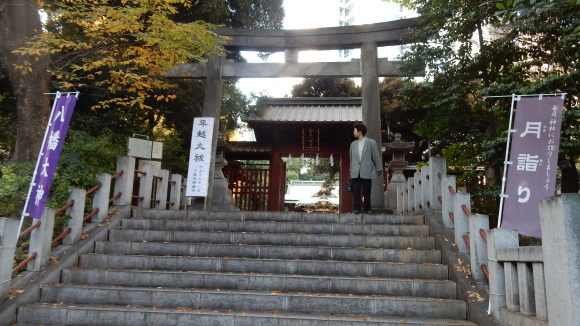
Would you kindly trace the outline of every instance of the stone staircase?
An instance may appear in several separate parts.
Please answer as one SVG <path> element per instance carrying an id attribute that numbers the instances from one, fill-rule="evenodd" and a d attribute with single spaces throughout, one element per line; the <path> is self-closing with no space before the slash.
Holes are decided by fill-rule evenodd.
<path id="1" fill-rule="evenodd" d="M 466 302 L 457 299 L 455 283 L 448 280 L 448 266 L 441 264 L 441 253 L 434 249 L 434 241 L 421 215 L 410 216 L 266 212 L 235 212 L 163 211 L 134 209 L 132 219 L 122 220 L 122 228 L 109 231 L 109 240 L 96 242 L 94 253 L 80 255 L 76 268 L 62 270 L 61 283 L 42 287 L 39 303 L 19 307 L 17 315 L 17 324 L 56 325 L 354 325 L 475 325 L 466 320 Z"/>

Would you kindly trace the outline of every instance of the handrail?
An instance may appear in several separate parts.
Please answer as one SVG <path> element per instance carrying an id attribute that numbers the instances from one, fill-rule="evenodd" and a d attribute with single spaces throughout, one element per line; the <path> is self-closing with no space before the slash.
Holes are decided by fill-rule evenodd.
<path id="1" fill-rule="evenodd" d="M 88 215 L 83 218 L 83 222 L 86 222 L 87 220 L 98 212 L 99 212 L 99 208 L 95 208 L 95 209 L 88 214 Z"/>
<path id="2" fill-rule="evenodd" d="M 470 241 L 468 237 L 465 235 L 463 235 L 463 238 L 465 242 L 470 249 L 471 245 L 470 247 Z"/>
<path id="3" fill-rule="evenodd" d="M 86 191 L 86 195 L 88 195 L 100 188 L 103 185 L 100 183 L 96 185 L 92 188 Z"/>
<path id="4" fill-rule="evenodd" d="M 466 215 L 470 216 L 468 215 L 475 215 L 473 214 L 469 211 L 469 210 L 466 205 L 462 205 L 462 209 L 466 214 Z"/>
<path id="5" fill-rule="evenodd" d="M 72 206 L 72 204 L 73 206 L 75 202 L 76 201 L 72 200 L 60 208 L 55 211 L 55 215 L 60 213 L 66 210 L 67 208 Z"/>
<path id="6" fill-rule="evenodd" d="M 140 174 L 147 175 L 147 173 L 146 172 L 135 169 L 135 172 Z"/>
<path id="7" fill-rule="evenodd" d="M 109 203 L 110 203 L 121 196 L 123 194 L 120 192 L 118 193 L 109 199 Z"/>
<path id="8" fill-rule="evenodd" d="M 479 232 L 481 236 L 487 244 L 487 235 L 483 229 L 480 229 Z"/>
<path id="9" fill-rule="evenodd" d="M 454 187 L 450 186 L 448 188 L 451 194 L 455 195 L 456 193 L 456 191 L 452 188 Z"/>
<path id="10" fill-rule="evenodd" d="M 37 256 L 37 253 L 35 252 L 33 253 L 18 265 L 12 270 L 12 275 L 16 274 L 16 273 Z"/>
<path id="11" fill-rule="evenodd" d="M 54 239 L 53 239 L 51 243 L 52 245 L 58 242 L 66 235 L 71 232 L 71 228 L 68 228 L 65 230 L 58 236 Z"/>
<path id="12" fill-rule="evenodd" d="M 18 237 L 19 240 L 23 238 L 29 233 L 33 230 L 41 225 L 41 221 L 39 221 L 37 222 L 21 233 Z"/>
<path id="13" fill-rule="evenodd" d="M 111 176 L 111 180 L 115 179 L 116 177 L 121 175 L 124 174 L 124 170 L 121 170 L 115 174 Z"/>
<path id="14" fill-rule="evenodd" d="M 486 265 L 481 265 L 481 268 L 484 274 L 489 281 L 489 272 Z"/>
<path id="15" fill-rule="evenodd" d="M 451 213 L 450 211 L 449 216 L 454 223 L 454 213 Z"/>

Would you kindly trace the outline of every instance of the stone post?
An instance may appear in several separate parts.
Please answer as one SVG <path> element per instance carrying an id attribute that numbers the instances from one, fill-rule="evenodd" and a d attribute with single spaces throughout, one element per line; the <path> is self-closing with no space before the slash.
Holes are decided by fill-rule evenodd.
<path id="1" fill-rule="evenodd" d="M 403 215 L 404 213 L 405 202 L 404 201 L 404 183 L 401 183 L 397 185 L 396 190 L 397 195 L 396 197 L 397 201 L 396 206 L 394 211 L 396 216 L 397 215 Z"/>
<path id="2" fill-rule="evenodd" d="M 489 230 L 489 219 L 488 215 L 477 214 L 469 216 L 469 229 L 470 231 L 469 238 L 471 246 L 470 255 L 472 275 L 478 284 L 486 285 L 487 280 L 481 266 L 487 264 L 488 257 L 487 250 L 487 244 L 480 233 L 480 229 L 485 231 Z"/>
<path id="3" fill-rule="evenodd" d="M 138 206 L 145 208 L 151 208 L 151 201 L 153 182 L 153 172 L 154 168 L 153 165 L 146 164 L 141 168 L 145 174 L 141 174 L 140 177 L 141 179 L 139 189 L 139 196 L 143 198 Z"/>
<path id="4" fill-rule="evenodd" d="M 114 205 L 131 205 L 132 198 L 133 184 L 135 172 L 135 158 L 128 156 L 119 156 L 117 160 L 117 165 L 116 172 L 124 171 L 123 173 L 115 178 L 114 195 L 121 193 L 121 196 L 114 200 Z"/>
<path id="5" fill-rule="evenodd" d="M 454 213 L 454 195 L 450 192 L 449 187 L 455 190 L 456 188 L 456 176 L 452 175 L 446 175 L 443 180 L 441 187 L 442 205 L 441 210 L 442 208 L 442 217 L 443 223 L 446 228 L 454 228 L 454 221 L 450 218 L 450 213 Z"/>
<path id="6" fill-rule="evenodd" d="M 557 196 L 541 199 L 539 208 L 540 212 L 544 266 L 546 284 L 547 308 L 548 320 L 550 325 L 580 325 L 580 198 L 580 194 L 562 194 Z"/>
<path id="7" fill-rule="evenodd" d="M 442 195 L 442 185 L 444 180 L 446 176 L 446 162 L 444 157 L 431 157 L 429 163 L 430 184 L 429 182 L 431 203 L 430 208 L 433 209 L 438 210 L 442 209 L 442 203 L 439 199 Z M 441 174 L 441 177 L 438 175 Z"/>
<path id="8" fill-rule="evenodd" d="M 97 213 L 91 217 L 91 222 L 95 223 L 99 223 L 104 221 L 108 215 L 109 201 L 110 197 L 111 175 L 107 173 L 100 173 L 95 176 L 100 180 L 101 187 L 95 191 L 93 198 L 93 209 L 99 209 Z"/>
<path id="9" fill-rule="evenodd" d="M 470 250 L 463 238 L 469 230 L 469 218 L 467 214 L 463 211 L 462 206 L 465 205 L 469 211 L 471 210 L 470 201 L 470 194 L 466 193 L 458 192 L 454 197 L 454 217 L 455 221 L 454 224 L 455 240 L 457 248 L 460 253 L 469 253 Z"/>
<path id="10" fill-rule="evenodd" d="M 222 170 L 228 163 L 224 156 L 224 151 L 219 148 L 215 160 L 214 183 L 213 198 L 212 205 L 221 211 L 227 210 L 228 211 L 240 211 L 235 205 L 235 200 L 232 193 L 231 189 L 229 189 L 228 180 L 224 175 Z M 219 141 L 225 143 L 221 138 Z"/>
<path id="11" fill-rule="evenodd" d="M 488 269 L 490 277 L 489 283 L 490 303 L 490 314 L 494 320 L 500 320 L 500 308 L 507 306 L 506 299 L 506 294 L 505 273 L 503 263 L 497 261 L 497 251 L 498 249 L 518 247 L 518 232 L 512 229 L 497 228 L 492 230 L 487 231 L 488 237 L 487 247 L 488 257 Z"/>
<path id="12" fill-rule="evenodd" d="M 385 203 L 387 208 L 391 208 L 395 212 L 403 206 L 398 205 L 398 193 L 401 192 L 397 189 L 405 182 L 405 177 L 403 173 L 404 168 L 409 165 L 407 161 L 392 161 L 388 163 L 388 169 L 392 171 L 393 173 L 389 183 L 388 182 L 387 190 L 385 193 Z"/>
<path id="13" fill-rule="evenodd" d="M 41 219 L 40 220 L 41 223 L 39 227 L 35 228 L 30 234 L 29 255 L 36 253 L 36 258 L 29 262 L 27 266 L 27 271 L 39 271 L 46 266 L 50 257 L 51 249 L 52 235 L 54 226 L 55 212 L 56 210 L 52 208 L 45 208 Z M 37 222 L 37 220 L 33 220 L 33 224 Z"/>
<path id="14" fill-rule="evenodd" d="M 180 209 L 182 189 L 181 185 L 182 183 L 182 176 L 179 174 L 172 174 L 171 180 L 174 181 L 171 183 L 170 190 L 170 202 L 174 203 L 170 207 L 171 210 L 178 210 Z"/>
<path id="15" fill-rule="evenodd" d="M 431 208 L 431 204 L 433 200 L 430 196 L 431 195 L 430 190 L 430 179 L 433 177 L 429 174 L 430 170 L 431 169 L 427 166 L 425 166 L 421 168 L 421 185 L 422 193 L 421 204 L 423 208 L 423 212 Z"/>
<path id="16" fill-rule="evenodd" d="M 407 214 L 411 214 L 415 213 L 415 209 L 414 206 L 415 202 L 414 187 L 414 177 L 410 177 L 408 180 L 407 185 L 407 191 L 408 189 L 407 196 Z"/>
<path id="17" fill-rule="evenodd" d="M 9 293 L 11 282 L 14 259 L 17 242 L 19 234 L 19 221 L 17 220 L 0 217 L 0 302 L 6 299 Z"/>
<path id="18" fill-rule="evenodd" d="M 74 201 L 74 204 L 66 209 L 66 213 L 72 217 L 67 221 L 67 227 L 71 229 L 69 233 L 63 237 L 63 244 L 70 245 L 76 243 L 80 239 L 82 232 L 84 213 L 86 197 L 86 190 L 82 189 L 74 188 L 76 189 L 70 189 L 70 193 L 68 197 L 67 202 Z"/>
<path id="19" fill-rule="evenodd" d="M 361 51 L 362 75 L 361 83 L 362 87 L 362 99 L 363 121 L 368 129 L 367 136 L 376 141 L 380 155 L 382 156 L 381 117 L 380 112 L 380 101 L 377 44 L 373 42 L 366 42 L 362 44 Z M 382 176 L 374 179 L 372 183 L 371 198 L 371 204 L 372 208 L 385 208 L 384 197 L 384 189 Z M 382 158 L 379 166 L 383 167 Z"/>
<path id="20" fill-rule="evenodd" d="M 416 213 L 424 211 L 423 200 L 423 196 L 422 181 L 421 172 L 415 172 L 414 175 L 414 205 L 413 203 L 414 208 L 414 212 Z"/>
<path id="21" fill-rule="evenodd" d="M 164 169 L 160 169 L 158 175 L 161 179 L 157 181 L 157 186 L 156 190 L 155 199 L 159 201 L 155 206 L 156 209 L 162 210 L 166 210 L 167 208 L 168 189 L 169 183 L 169 171 Z"/>

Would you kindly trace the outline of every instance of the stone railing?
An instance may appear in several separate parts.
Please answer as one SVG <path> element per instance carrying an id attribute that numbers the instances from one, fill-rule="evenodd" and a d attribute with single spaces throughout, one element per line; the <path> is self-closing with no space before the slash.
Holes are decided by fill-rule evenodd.
<path id="1" fill-rule="evenodd" d="M 97 174 L 100 183 L 89 190 L 79 189 L 71 189 L 67 204 L 59 209 L 45 208 L 42 218 L 38 220 L 34 220 L 28 229 L 19 234 L 19 220 L 0 217 L 0 303 L 9 295 L 12 276 L 26 266 L 26 271 L 37 272 L 47 265 L 51 256 L 52 246 L 62 241 L 63 245 L 72 245 L 78 242 L 83 236 L 83 228 L 88 224 L 103 223 L 111 213 L 111 206 L 135 206 L 145 208 L 181 210 L 186 208 L 186 199 L 184 189 L 185 178 L 178 174 L 170 175 L 168 170 L 159 170 L 157 175 L 153 175 L 153 165 L 145 165 L 139 170 L 135 169 L 135 157 L 119 156 L 117 162 L 116 175 L 104 173 Z M 23 239 L 29 235 L 28 257 L 13 270 L 13 264 L 18 240 Z M 60 213 L 70 214 L 70 218 L 63 232 L 53 239 L 53 231 L 55 216 Z M 88 195 L 93 195 L 92 211 L 85 213 L 85 202 Z M 133 190 L 136 176 L 139 180 L 138 194 L 134 195 Z M 111 197 L 111 188 L 114 194 Z"/>
<path id="2" fill-rule="evenodd" d="M 430 210 L 441 211 L 441 224 L 453 231 L 456 251 L 469 255 L 472 276 L 478 285 L 489 286 L 489 313 L 493 319 L 507 325 L 580 325 L 580 236 L 580 222 L 578 218 L 580 209 L 580 194 L 565 194 L 540 200 L 540 214 L 542 230 L 542 246 L 520 247 L 517 230 L 501 228 L 489 230 L 489 218 L 485 215 L 471 213 L 470 194 L 456 191 L 455 176 L 446 175 L 446 167 L 444 158 L 433 157 L 427 165 L 397 188 L 397 214 L 407 214 L 420 213 Z"/>

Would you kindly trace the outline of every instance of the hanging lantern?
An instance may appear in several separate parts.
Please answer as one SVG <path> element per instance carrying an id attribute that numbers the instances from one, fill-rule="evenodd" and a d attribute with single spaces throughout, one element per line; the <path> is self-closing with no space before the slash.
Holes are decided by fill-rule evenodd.
<path id="1" fill-rule="evenodd" d="M 305 161 L 304 152 L 301 156 L 301 164 L 304 165 L 305 165 Z"/>
<path id="2" fill-rule="evenodd" d="M 317 152 L 315 160 L 316 165 L 319 165 L 320 162 L 319 155 Z"/>
<path id="3" fill-rule="evenodd" d="M 334 166 L 334 161 L 333 154 L 331 154 L 329 159 L 330 163 L 330 166 Z"/>
<path id="4" fill-rule="evenodd" d="M 289 154 L 288 159 L 289 162 L 288 165 L 292 165 L 293 164 L 292 160 L 292 156 L 293 155 Z"/>

